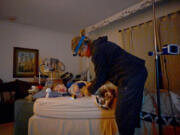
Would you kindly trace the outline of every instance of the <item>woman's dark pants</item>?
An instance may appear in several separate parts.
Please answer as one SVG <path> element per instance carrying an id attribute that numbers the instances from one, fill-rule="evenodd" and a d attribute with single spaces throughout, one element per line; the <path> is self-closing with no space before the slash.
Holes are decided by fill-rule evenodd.
<path id="1" fill-rule="evenodd" d="M 118 91 L 116 109 L 116 120 L 118 128 L 120 135 L 133 135 L 135 130 L 135 128 L 140 127 L 140 114 L 142 103 L 143 94 L 144 86 L 147 76 L 147 72 L 146 68 L 144 68 L 139 72 L 137 73 L 133 76 L 128 79 L 127 82 L 126 86 L 122 87 L 118 87 Z"/>

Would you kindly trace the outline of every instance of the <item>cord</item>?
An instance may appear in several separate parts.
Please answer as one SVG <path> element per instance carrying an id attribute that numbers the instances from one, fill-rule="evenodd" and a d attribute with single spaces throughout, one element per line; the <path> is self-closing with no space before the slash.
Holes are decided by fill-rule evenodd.
<path id="1" fill-rule="evenodd" d="M 169 79 L 167 69 L 167 63 L 166 56 L 164 56 L 165 70 L 167 82 L 168 87 L 167 85 L 168 89 L 168 94 L 171 108 L 172 115 L 173 117 L 173 121 L 174 119 L 174 113 L 172 105 L 174 105 L 172 103 L 172 99 L 170 93 L 169 83 Z M 174 133 L 174 135 L 176 135 L 176 125 L 173 125 Z"/>

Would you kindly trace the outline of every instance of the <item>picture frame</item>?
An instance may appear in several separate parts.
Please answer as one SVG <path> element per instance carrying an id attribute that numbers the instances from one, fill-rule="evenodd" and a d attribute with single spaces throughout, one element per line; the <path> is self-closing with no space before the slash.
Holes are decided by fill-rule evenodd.
<path id="1" fill-rule="evenodd" d="M 13 77 L 17 77 L 28 78 L 33 77 L 38 75 L 39 56 L 39 50 L 35 49 L 23 48 L 18 47 L 14 47 L 13 62 Z"/>

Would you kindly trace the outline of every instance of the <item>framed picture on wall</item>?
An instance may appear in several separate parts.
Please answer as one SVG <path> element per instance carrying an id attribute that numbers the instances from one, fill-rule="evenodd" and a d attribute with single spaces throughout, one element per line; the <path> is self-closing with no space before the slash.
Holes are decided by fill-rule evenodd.
<path id="1" fill-rule="evenodd" d="M 30 49 L 26 48 L 14 47 L 14 51 L 13 66 L 13 77 L 25 77 L 23 78 L 29 77 L 33 77 L 37 75 L 38 73 L 38 67 L 39 63 L 38 65 L 39 51 L 36 49 Z"/>

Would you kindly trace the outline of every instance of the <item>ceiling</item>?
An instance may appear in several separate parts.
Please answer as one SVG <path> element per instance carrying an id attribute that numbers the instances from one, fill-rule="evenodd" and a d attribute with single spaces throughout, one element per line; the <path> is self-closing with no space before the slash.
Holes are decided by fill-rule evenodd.
<path id="1" fill-rule="evenodd" d="M 117 13 L 143 0 L 0 0 L 0 19 L 3 20 L 10 20 L 19 23 L 43 28 L 65 33 L 79 33 L 79 30 L 88 26 L 95 24 L 100 21 Z"/>

